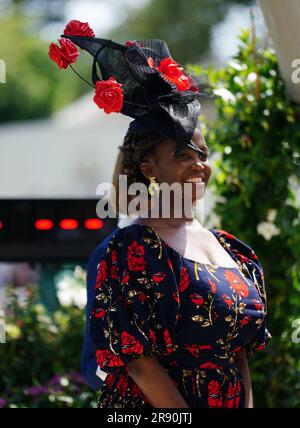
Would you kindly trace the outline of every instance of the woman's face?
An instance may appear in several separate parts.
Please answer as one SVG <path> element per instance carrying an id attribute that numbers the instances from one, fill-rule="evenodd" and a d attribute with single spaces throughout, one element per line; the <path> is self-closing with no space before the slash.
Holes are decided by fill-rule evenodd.
<path id="1" fill-rule="evenodd" d="M 201 131 L 197 128 L 192 138 L 195 145 L 205 153 L 198 152 L 187 146 L 179 155 L 175 156 L 176 141 L 169 139 L 166 140 L 158 146 L 154 155 L 148 157 L 148 161 L 141 163 L 141 170 L 146 177 L 155 176 L 157 182 L 162 183 L 164 182 L 170 185 L 174 183 L 179 183 L 184 190 L 184 183 L 188 183 L 192 179 L 192 193 L 193 201 L 197 200 L 196 192 L 197 186 L 201 186 L 201 189 L 206 188 L 211 174 L 211 167 L 207 158 L 209 151 Z"/>

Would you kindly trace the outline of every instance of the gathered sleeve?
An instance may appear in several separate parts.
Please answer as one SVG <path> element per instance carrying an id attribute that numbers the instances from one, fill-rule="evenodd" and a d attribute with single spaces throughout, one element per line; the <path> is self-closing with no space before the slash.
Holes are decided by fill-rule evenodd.
<path id="1" fill-rule="evenodd" d="M 174 273 L 164 245 L 153 230 L 144 225 L 134 224 L 119 230 L 110 241 L 104 255 L 97 265 L 98 273 L 95 286 L 93 304 L 90 320 L 90 335 L 95 349 L 97 362 L 101 369 L 107 373 L 126 369 L 126 365 L 133 360 L 146 356 L 167 356 L 172 353 L 176 332 L 175 328 L 177 320 L 179 305 L 178 289 Z"/>
<path id="2" fill-rule="evenodd" d="M 254 353 L 265 348 L 268 343 L 272 337 L 270 333 L 268 328 L 267 305 L 267 299 L 263 268 L 258 258 L 253 250 L 251 249 L 250 257 L 251 263 L 251 269 L 253 280 L 256 284 L 259 290 L 260 297 L 262 302 L 262 314 L 261 323 L 256 333 L 245 345 L 245 350 L 248 358 L 252 357 Z M 247 264 L 249 265 L 249 261 Z"/>
<path id="3" fill-rule="evenodd" d="M 256 285 L 260 299 L 259 306 L 259 313 L 257 321 L 258 327 L 255 335 L 250 338 L 245 342 L 244 347 L 248 358 L 252 357 L 254 353 L 265 348 L 272 337 L 268 329 L 267 306 L 267 299 L 266 290 L 263 267 L 259 259 L 253 249 L 247 244 L 233 235 L 223 230 L 217 230 L 222 243 L 239 265 L 241 265 L 245 273 L 251 280 Z"/>

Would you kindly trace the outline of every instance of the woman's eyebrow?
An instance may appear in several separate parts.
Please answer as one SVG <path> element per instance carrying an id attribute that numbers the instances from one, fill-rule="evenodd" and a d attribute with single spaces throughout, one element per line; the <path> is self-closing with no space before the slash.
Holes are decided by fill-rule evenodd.
<path id="1" fill-rule="evenodd" d="M 208 152 L 209 150 L 207 146 L 208 145 L 203 145 L 200 149 L 192 140 L 191 142 L 187 144 L 187 147 L 193 150 L 198 152 L 200 151 L 204 152 L 202 151 Z"/>

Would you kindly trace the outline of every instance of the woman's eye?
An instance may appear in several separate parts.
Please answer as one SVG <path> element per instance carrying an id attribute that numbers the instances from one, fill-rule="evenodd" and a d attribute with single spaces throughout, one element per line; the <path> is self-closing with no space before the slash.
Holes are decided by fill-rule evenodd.
<path id="1" fill-rule="evenodd" d="M 202 161 L 206 161 L 208 157 L 208 154 L 206 153 L 203 153 L 199 154 L 199 159 Z"/>

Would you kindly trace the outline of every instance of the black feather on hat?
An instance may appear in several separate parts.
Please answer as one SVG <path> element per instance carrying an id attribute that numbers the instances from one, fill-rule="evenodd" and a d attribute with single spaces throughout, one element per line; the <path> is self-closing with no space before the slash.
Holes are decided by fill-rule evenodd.
<path id="1" fill-rule="evenodd" d="M 130 124 L 130 129 L 156 130 L 166 137 L 176 140 L 176 153 L 182 151 L 190 142 L 198 122 L 200 111 L 200 97 L 212 97 L 212 90 L 206 77 L 195 75 L 185 75 L 182 68 L 172 59 L 166 42 L 159 40 L 149 40 L 129 41 L 122 45 L 109 40 L 82 35 L 87 33 L 87 28 L 93 33 L 88 24 L 77 21 L 71 21 L 66 28 L 60 40 L 61 48 L 52 43 L 52 49 L 61 49 L 61 55 L 68 60 L 68 54 L 62 55 L 69 50 L 64 48 L 64 44 L 74 44 L 90 53 L 93 57 L 92 80 L 97 92 L 97 85 L 100 89 L 108 83 L 122 92 L 122 101 L 117 110 L 106 110 L 106 112 L 116 111 L 135 119 Z M 49 57 L 58 63 L 54 57 L 57 52 L 51 56 L 49 51 Z M 66 31 L 69 27 L 73 25 L 72 31 Z M 97 64 L 102 75 L 98 75 Z M 93 98 L 98 105 L 97 99 Z"/>

